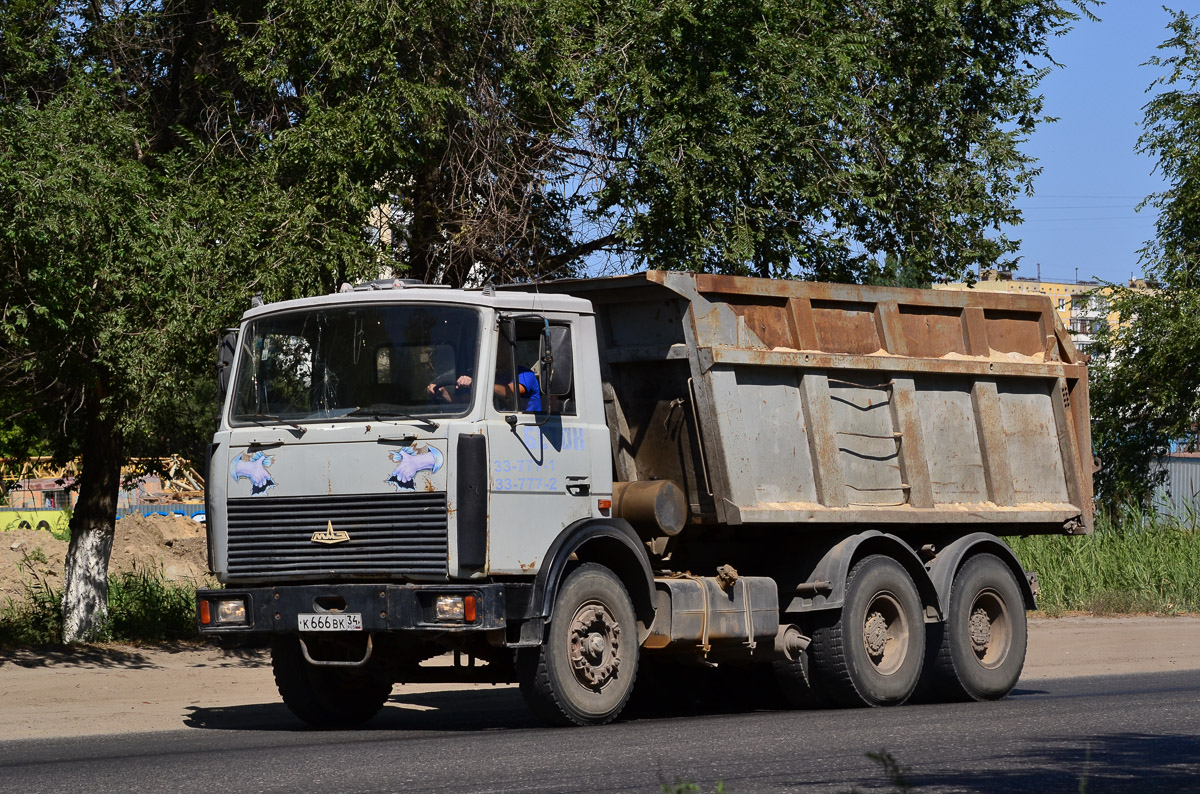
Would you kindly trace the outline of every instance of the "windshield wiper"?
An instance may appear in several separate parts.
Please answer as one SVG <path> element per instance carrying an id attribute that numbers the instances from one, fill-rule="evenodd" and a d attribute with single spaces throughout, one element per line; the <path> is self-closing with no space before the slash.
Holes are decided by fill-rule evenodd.
<path id="1" fill-rule="evenodd" d="M 435 430 L 439 427 L 438 423 L 430 418 L 417 416 L 396 406 L 384 404 L 374 404 L 349 411 L 345 416 L 368 416 L 380 421 L 388 419 L 403 419 L 427 425 L 430 431 Z"/>
<path id="2" fill-rule="evenodd" d="M 285 419 L 276 415 L 263 413 L 254 413 L 234 416 L 235 420 L 243 420 L 252 422 L 261 426 L 265 426 L 269 423 L 275 423 L 287 425 L 299 431 L 303 435 L 307 429 L 294 421 Z"/>

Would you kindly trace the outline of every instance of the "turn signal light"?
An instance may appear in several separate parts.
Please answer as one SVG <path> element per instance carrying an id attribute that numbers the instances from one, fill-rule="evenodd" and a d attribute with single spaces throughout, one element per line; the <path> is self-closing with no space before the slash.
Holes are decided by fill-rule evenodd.
<path id="1" fill-rule="evenodd" d="M 211 622 L 210 603 L 206 600 L 201 600 L 199 603 L 199 609 L 200 623 L 203 625 L 209 625 Z"/>
<path id="2" fill-rule="evenodd" d="M 464 618 L 466 622 L 471 623 L 475 622 L 476 618 L 476 601 L 475 596 L 471 595 L 464 596 Z"/>

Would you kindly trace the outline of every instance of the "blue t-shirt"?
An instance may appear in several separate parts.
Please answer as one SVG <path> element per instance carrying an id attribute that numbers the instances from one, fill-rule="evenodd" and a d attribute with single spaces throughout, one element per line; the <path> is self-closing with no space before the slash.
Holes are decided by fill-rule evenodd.
<path id="1" fill-rule="evenodd" d="M 540 390 L 537 378 L 531 370 L 524 368 L 520 368 L 517 377 L 519 385 L 525 389 L 525 396 L 518 399 L 518 404 L 523 411 L 536 412 L 542 410 Z"/>

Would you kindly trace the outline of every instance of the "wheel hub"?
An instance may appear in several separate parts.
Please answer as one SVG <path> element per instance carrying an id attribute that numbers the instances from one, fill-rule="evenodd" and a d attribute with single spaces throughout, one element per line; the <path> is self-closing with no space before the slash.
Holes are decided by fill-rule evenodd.
<path id="1" fill-rule="evenodd" d="M 576 614 L 571 624 L 569 657 L 572 668 L 579 683 L 594 689 L 601 689 L 615 676 L 620 665 L 620 627 L 610 612 L 604 606 L 592 604 L 583 606 Z"/>
<path id="2" fill-rule="evenodd" d="M 991 641 L 991 621 L 986 611 L 979 607 L 971 615 L 969 621 L 969 634 L 973 650 L 980 655 L 986 653 Z"/>
<path id="3" fill-rule="evenodd" d="M 873 659 L 879 660 L 885 653 L 888 637 L 888 621 L 881 613 L 876 611 L 868 616 L 864 626 L 864 637 L 868 653 Z"/>

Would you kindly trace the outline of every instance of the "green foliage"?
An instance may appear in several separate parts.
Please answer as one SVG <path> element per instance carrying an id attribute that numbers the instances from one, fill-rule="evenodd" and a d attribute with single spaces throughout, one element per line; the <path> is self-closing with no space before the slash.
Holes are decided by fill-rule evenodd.
<path id="1" fill-rule="evenodd" d="M 17 567 L 27 575 L 24 600 L 14 601 L 8 598 L 0 608 L 0 647 L 30 647 L 61 642 L 62 630 L 61 594 L 52 587 L 46 577 L 37 573 L 36 564 L 44 565 L 48 560 L 40 547 L 25 553 Z"/>
<path id="2" fill-rule="evenodd" d="M 621 236 L 651 266 L 781 277 L 792 275 L 838 281 L 877 279 L 878 260 L 891 253 L 917 272 L 916 282 L 962 277 L 974 265 L 999 263 L 1016 249 L 997 229 L 1020 219 L 1012 199 L 1030 188 L 1038 170 L 1018 145 L 1044 117 L 1037 85 L 1047 70 L 1031 67 L 1031 59 L 1049 62 L 1048 41 L 1077 18 L 1059 2 L 1005 2 L 978 4 L 884 0 L 850 3 L 717 2 L 623 0 L 586 43 L 598 55 L 583 66 L 590 83 L 583 94 L 594 97 L 600 149 L 611 159 L 596 210 L 616 213 Z"/>
<path id="3" fill-rule="evenodd" d="M 1051 614 L 1074 611 L 1108 614 L 1150 613 L 1171 614 L 1200 611 L 1200 530 L 1195 523 L 1178 523 L 1133 504 L 1114 513 L 1100 512 L 1093 535 L 1077 537 L 1037 536 L 1010 539 L 1010 544 L 1027 570 L 1038 571 L 1041 590 L 1038 600 L 1039 608 Z"/>
<path id="4" fill-rule="evenodd" d="M 108 632 L 113 640 L 129 642 L 153 642 L 197 638 L 195 588 L 167 582 L 162 571 L 142 569 L 120 574 L 110 582 Z"/>
<path id="5" fill-rule="evenodd" d="M 195 587 L 168 582 L 161 570 L 140 569 L 119 574 L 109 581 L 108 622 L 97 636 L 98 640 L 133 643 L 158 642 L 199 638 L 195 624 Z M 24 569 L 29 573 L 24 599 L 14 601 L 10 599 L 0 607 L 0 647 L 33 647 L 62 644 L 62 593 L 45 578 L 34 573 L 32 563 L 37 561 L 37 551 L 26 557 Z M 39 561 L 46 562 L 43 554 Z"/>
<path id="6" fill-rule="evenodd" d="M 1095 445 L 1105 467 L 1097 476 L 1097 495 L 1110 510 L 1129 500 L 1146 501 L 1164 474 L 1152 462 L 1168 450 L 1171 441 L 1196 436 L 1192 427 L 1200 418 L 1200 349 L 1194 342 L 1200 335 L 1200 173 L 1200 33 L 1196 18 L 1177 12 L 1170 24 L 1171 37 L 1159 47 L 1168 54 L 1151 58 L 1149 63 L 1165 71 L 1149 88 L 1158 92 L 1146 107 L 1139 152 L 1156 157 L 1168 189 L 1148 198 L 1146 204 L 1157 210 L 1156 237 L 1141 251 L 1148 275 L 1156 285 L 1149 294 L 1117 287 L 1112 305 L 1126 324 L 1108 331 L 1093 349 L 1092 400 Z"/>
<path id="7" fill-rule="evenodd" d="M 1168 451 L 1172 441 L 1192 435 L 1191 426 L 1200 416 L 1200 353 L 1194 341 L 1200 337 L 1200 290 L 1169 283 L 1150 293 L 1120 287 L 1113 290 L 1112 309 L 1131 321 L 1105 331 L 1091 349 L 1090 380 L 1093 446 L 1103 465 L 1095 477 L 1098 500 L 1110 511 L 1129 501 L 1145 503 L 1166 474 L 1154 462 Z"/>

